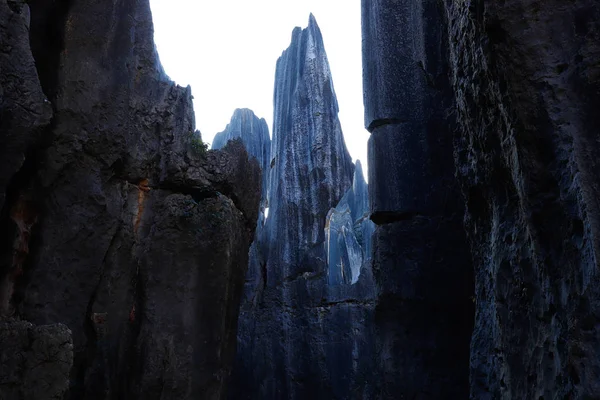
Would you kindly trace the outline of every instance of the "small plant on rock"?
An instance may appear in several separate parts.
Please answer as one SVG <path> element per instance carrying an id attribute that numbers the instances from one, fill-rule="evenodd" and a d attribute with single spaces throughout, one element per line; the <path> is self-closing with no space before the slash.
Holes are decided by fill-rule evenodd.
<path id="1" fill-rule="evenodd" d="M 191 138 L 190 142 L 193 150 L 198 154 L 202 156 L 206 155 L 206 153 L 208 150 L 208 144 L 207 144 L 202 141 L 200 133 L 190 132 L 190 136 Z"/>

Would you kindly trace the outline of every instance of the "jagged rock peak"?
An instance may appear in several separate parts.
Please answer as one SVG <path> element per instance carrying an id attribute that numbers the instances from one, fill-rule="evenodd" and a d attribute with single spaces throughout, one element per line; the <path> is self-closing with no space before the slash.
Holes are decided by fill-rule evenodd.
<path id="1" fill-rule="evenodd" d="M 268 127 L 264 118 L 259 118 L 251 109 L 243 108 L 237 108 L 234 112 L 230 121 L 225 130 L 216 134 L 212 143 L 212 149 L 219 149 L 225 146 L 228 141 L 237 137 L 241 137 L 243 142 L 247 145 L 248 152 L 259 159 L 268 159 L 268 153 L 265 157 L 263 150 L 266 146 L 262 144 L 270 144 L 270 139 Z M 256 142 L 261 144 L 259 151 L 255 151 L 249 144 L 255 144 Z M 270 145 L 267 150 L 270 154 Z"/>
<path id="2" fill-rule="evenodd" d="M 212 149 L 219 149 L 224 147 L 228 141 L 237 138 L 241 138 L 249 154 L 257 158 L 262 169 L 263 173 L 261 198 L 266 201 L 267 196 L 269 164 L 271 159 L 271 143 L 268 126 L 264 118 L 258 118 L 252 110 L 245 108 L 238 108 L 234 112 L 230 121 L 224 131 L 217 133 L 212 142 Z"/>
<path id="3" fill-rule="evenodd" d="M 357 218 L 361 216 L 369 211 L 368 189 L 368 185 L 364 177 L 362 166 L 360 160 L 357 160 L 355 164 L 355 168 L 353 180 L 353 186 L 352 191 L 354 195 L 354 201 L 355 205 L 353 211 L 353 218 Z"/>
<path id="4" fill-rule="evenodd" d="M 338 106 L 321 33 L 315 18 L 311 14 L 308 27 L 302 30 L 294 29 L 290 46 L 282 54 L 277 62 L 274 98 L 274 114 L 272 151 L 273 155 L 270 173 L 269 216 L 266 226 L 274 240 L 272 244 L 274 253 L 269 254 L 270 262 L 277 266 L 270 271 L 278 281 L 278 275 L 289 276 L 298 267 L 301 256 L 310 248 L 325 241 L 323 231 L 327 212 L 338 203 L 351 184 L 353 165 L 345 144 L 338 116 Z"/>

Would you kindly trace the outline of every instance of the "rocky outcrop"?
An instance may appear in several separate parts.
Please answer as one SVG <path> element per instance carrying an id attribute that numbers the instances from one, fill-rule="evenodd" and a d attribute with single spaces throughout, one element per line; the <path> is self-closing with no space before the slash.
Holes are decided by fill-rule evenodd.
<path id="1" fill-rule="evenodd" d="M 264 118 L 259 119 L 252 110 L 246 109 L 236 109 L 232 117 L 230 122 L 222 132 L 216 134 L 212 142 L 212 149 L 221 149 L 231 140 L 239 137 L 243 142 L 249 154 L 257 158 L 263 172 L 262 188 L 261 197 L 266 202 L 269 179 L 269 175 L 271 156 L 271 142 L 268 127 Z M 263 209 L 268 205 L 262 204 Z"/>
<path id="2" fill-rule="evenodd" d="M 469 345 L 473 316 L 471 257 L 462 223 L 464 208 L 454 173 L 452 149 L 455 121 L 452 111 L 453 95 L 448 77 L 449 70 L 444 12 L 438 1 L 363 0 L 362 10 L 365 125 L 371 133 L 369 144 L 369 195 L 371 203 L 371 219 L 378 225 L 373 240 L 373 269 L 379 292 L 375 318 L 379 353 L 378 362 L 382 369 L 380 398 L 413 398 L 452 399 L 467 398 L 469 390 Z"/>
<path id="3" fill-rule="evenodd" d="M 307 29 L 294 29 L 290 47 L 284 51 L 277 64 L 275 88 L 275 106 L 269 192 L 268 196 L 269 212 L 251 259 L 250 271 L 256 270 L 249 280 L 240 318 L 237 362 L 234 374 L 233 399 L 323 398 L 330 399 L 369 398 L 373 392 L 373 378 L 377 372 L 374 355 L 374 286 L 369 264 L 365 264 L 355 284 L 328 285 L 327 258 L 325 247 L 325 225 L 328 212 L 339 203 L 352 184 L 353 166 L 345 145 L 338 117 L 338 107 L 321 35 L 315 19 L 311 15 Z"/>
<path id="4" fill-rule="evenodd" d="M 18 321 L 0 322 L 0 349 L 2 350 L 0 358 L 0 392 L 3 400 L 45 400 L 62 399 L 69 386 L 69 375 L 73 360 L 73 350 L 71 332 L 66 326 L 60 324 L 45 326 L 34 326 L 30 323 Z"/>
<path id="5" fill-rule="evenodd" d="M 249 157 L 241 141 L 232 142 L 221 151 L 206 151 L 195 128 L 190 89 L 174 85 L 163 72 L 155 49 L 149 3 L 144 0 L 105 4 L 86 0 L 52 2 L 29 0 L 31 51 L 27 52 L 26 6 L 14 1 L 0 2 L 1 25 L 15 34 L 2 35 L 2 139 L 15 146 L 9 153 L 25 159 L 16 173 L 2 165 L 1 177 L 7 194 L 0 221 L 0 276 L 4 301 L 3 315 L 14 315 L 39 326 L 61 323 L 72 329 L 73 357 L 67 399 L 161 399 L 224 398 L 235 351 L 238 309 L 260 200 L 260 165 Z M 49 122 L 42 89 L 53 106 L 53 120 Z M 38 74 L 32 69 L 34 59 Z"/>
<path id="6" fill-rule="evenodd" d="M 599 116 L 597 109 L 600 102 L 600 5 L 594 1 L 561 2 L 553 1 L 541 3 L 528 0 L 510 0 L 501 5 L 483 1 L 447 2 L 446 9 L 449 22 L 452 75 L 460 127 L 455 146 L 457 171 L 467 206 L 465 221 L 475 260 L 476 316 L 471 346 L 471 397 L 478 399 L 515 398 L 600 398 L 600 283 L 598 278 L 600 173 Z"/>
<path id="7" fill-rule="evenodd" d="M 370 212 L 368 198 L 368 186 L 364 178 L 361 163 L 357 159 L 353 181 L 353 185 L 346 193 L 337 206 L 329 211 L 326 220 L 325 234 L 326 240 L 325 244 L 328 268 L 328 285 L 353 284 L 357 282 L 364 264 L 370 264 L 371 254 L 371 239 L 375 226 L 369 218 Z"/>

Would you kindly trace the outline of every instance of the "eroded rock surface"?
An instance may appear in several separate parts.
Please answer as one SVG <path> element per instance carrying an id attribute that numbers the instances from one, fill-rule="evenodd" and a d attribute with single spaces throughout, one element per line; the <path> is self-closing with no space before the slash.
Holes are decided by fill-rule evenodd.
<path id="1" fill-rule="evenodd" d="M 364 178 L 361 163 L 357 159 L 352 186 L 343 197 L 337 206 L 328 212 L 325 230 L 325 244 L 327 256 L 328 272 L 328 285 L 353 284 L 358 281 L 363 265 L 370 263 L 372 246 L 371 241 L 375 226 L 373 222 L 369 219 L 370 213 L 368 198 L 368 186 Z"/>
<path id="2" fill-rule="evenodd" d="M 15 1 L 0 1 L 2 40 L 2 117 L 0 139 L 17 146 L 6 151 L 26 161 L 6 167 L 2 157 L 0 190 L 7 193 L 0 221 L 0 275 L 4 302 L 3 316 L 15 315 L 40 327 L 62 323 L 72 331 L 73 363 L 66 399 L 224 399 L 235 352 L 238 309 L 260 202 L 260 165 L 249 157 L 240 140 L 228 144 L 223 150 L 205 152 L 195 131 L 190 88 L 178 87 L 163 72 L 154 44 L 151 14 L 148 0 L 104 3 L 85 0 L 48 2 L 30 0 L 31 24 L 27 32 L 27 6 Z M 34 151 L 27 151 L 44 126 L 43 141 L 36 142 Z M 53 106 L 52 122 L 44 98 L 44 92 Z"/>
<path id="3" fill-rule="evenodd" d="M 469 5 L 459 2 L 447 2 L 446 10 L 450 26 L 450 56 L 460 129 L 455 145 L 457 170 L 467 207 L 465 221 L 475 260 L 476 316 L 471 346 L 471 397 L 478 399 L 515 398 L 600 398 L 600 297 L 598 276 L 600 159 L 598 106 L 600 102 L 600 6 L 594 1 L 561 2 L 555 1 L 541 3 L 528 0 L 512 0 L 499 4 L 475 0 Z"/>
<path id="4" fill-rule="evenodd" d="M 293 30 L 291 46 L 284 51 L 277 64 L 275 88 L 275 109 L 268 198 L 269 212 L 251 255 L 251 264 L 241 313 L 237 362 L 234 374 L 233 399 L 276 399 L 293 398 L 344 399 L 372 397 L 377 366 L 374 357 L 374 287 L 370 265 L 365 263 L 356 284 L 329 285 L 327 281 L 327 258 L 325 248 L 325 225 L 328 211 L 336 206 L 352 185 L 353 166 L 345 145 L 338 117 L 338 107 L 321 33 L 312 15 L 308 27 Z"/>

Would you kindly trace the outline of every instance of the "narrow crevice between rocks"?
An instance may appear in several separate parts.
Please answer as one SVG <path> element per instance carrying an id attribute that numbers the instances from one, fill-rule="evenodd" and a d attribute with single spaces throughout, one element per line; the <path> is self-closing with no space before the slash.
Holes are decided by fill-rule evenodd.
<path id="1" fill-rule="evenodd" d="M 23 167 L 11 178 L 6 190 L 6 200 L 0 214 L 0 240 L 2 244 L 0 248 L 0 298 L 11 303 L 15 310 L 23 298 L 23 291 L 32 275 L 30 269 L 37 247 L 36 228 L 40 223 L 43 216 L 39 199 L 44 197 L 35 181 L 36 175 L 40 168 L 43 152 L 51 143 L 56 122 L 54 116 L 48 125 L 35 134 L 24 155 Z M 57 91 L 58 74 L 60 55 L 63 50 L 64 30 L 71 1 L 47 2 L 43 0 L 32 0 L 28 2 L 31 17 L 30 28 L 30 41 L 31 49 L 42 88 L 47 98 L 54 99 Z M 27 254 L 20 255 L 22 264 L 15 269 L 13 259 L 18 249 L 14 249 L 16 239 L 19 234 L 17 224 L 11 215 L 14 207 L 19 207 L 18 201 L 27 201 L 30 213 L 35 213 L 35 221 L 27 235 L 28 243 L 22 244 Z"/>
<path id="2" fill-rule="evenodd" d="M 86 315 L 83 322 L 83 329 L 86 339 L 86 343 L 83 349 L 80 351 L 75 350 L 74 362 L 71 371 L 71 384 L 68 398 L 73 399 L 86 398 L 86 382 L 87 372 L 92 361 L 96 358 L 97 346 L 97 335 L 94 323 L 96 318 L 103 318 L 93 314 L 93 308 L 99 288 L 102 281 L 101 277 L 94 290 L 87 305 L 86 311 Z"/>
<path id="3" fill-rule="evenodd" d="M 30 33 L 30 40 L 32 53 L 36 63 L 36 67 L 43 91 L 50 100 L 54 101 L 57 95 L 60 58 L 61 54 L 64 50 L 64 38 L 68 16 L 73 0 L 58 0 L 50 2 L 46 0 L 31 0 L 28 2 L 30 9 L 31 16 Z"/>
<path id="4" fill-rule="evenodd" d="M 133 304 L 130 313 L 130 329 L 127 335 L 127 340 L 125 349 L 122 357 L 129 362 L 119 363 L 127 368 L 125 371 L 119 371 L 119 386 L 120 384 L 119 393 L 126 393 L 131 398 L 135 398 L 138 396 L 137 389 L 140 383 L 137 379 L 143 375 L 143 370 L 140 363 L 139 356 L 139 352 L 136 348 L 141 331 L 142 326 L 141 322 L 144 317 L 145 304 L 143 300 L 145 297 L 145 291 L 140 274 L 140 269 L 138 264 L 135 277 L 132 283 L 133 291 Z"/>
<path id="5" fill-rule="evenodd" d="M 0 297 L 3 301 L 0 318 L 10 310 L 10 314 L 16 311 L 23 296 L 21 288 L 26 286 L 31 273 L 30 268 L 32 264 L 31 260 L 37 246 L 38 241 L 36 235 L 41 207 L 34 186 L 35 175 L 38 169 L 39 149 L 28 151 L 25 157 L 25 162 L 19 171 L 13 176 L 6 189 L 6 200 L 0 214 Z M 22 224 L 30 225 L 28 233 L 21 239 L 17 220 L 25 218 L 24 215 L 15 215 L 16 212 L 20 214 L 27 213 L 29 221 L 21 221 Z M 26 208 L 22 210 L 16 210 L 17 207 Z M 16 266 L 17 258 L 19 265 Z"/>

